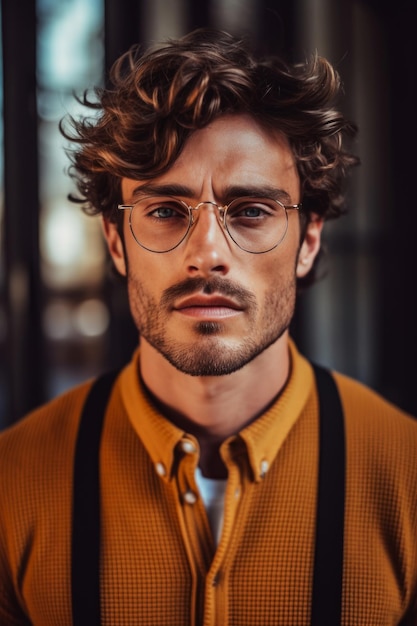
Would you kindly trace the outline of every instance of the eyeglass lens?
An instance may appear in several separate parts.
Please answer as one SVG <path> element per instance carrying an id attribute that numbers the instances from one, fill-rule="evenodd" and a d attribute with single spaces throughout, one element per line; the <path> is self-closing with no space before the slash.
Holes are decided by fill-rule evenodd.
<path id="1" fill-rule="evenodd" d="M 243 250 L 254 253 L 260 253 L 268 251 L 277 246 L 282 240 L 286 234 L 288 222 L 286 210 L 282 204 L 272 199 L 264 198 L 250 198 L 246 197 L 233 200 L 223 212 L 221 207 L 215 208 L 218 213 L 218 219 L 223 222 L 226 229 L 233 241 Z M 194 215 L 212 203 L 201 203 L 197 209 L 190 209 L 183 201 L 170 197 L 148 197 L 142 199 L 133 206 L 130 216 L 130 224 L 132 232 L 136 240 L 142 247 L 155 252 L 166 252 L 178 246 L 186 236 L 193 222 L 199 217 Z"/>

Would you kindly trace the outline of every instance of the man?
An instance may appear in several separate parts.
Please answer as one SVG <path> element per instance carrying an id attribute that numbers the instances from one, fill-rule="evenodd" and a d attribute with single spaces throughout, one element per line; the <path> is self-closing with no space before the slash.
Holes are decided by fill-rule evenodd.
<path id="1" fill-rule="evenodd" d="M 327 373 L 301 356 L 289 335 L 298 288 L 313 280 L 324 221 L 342 214 L 344 180 L 357 160 L 345 146 L 355 129 L 334 106 L 341 86 L 334 70 L 323 58 L 292 67 L 277 59 L 259 59 L 241 42 L 224 33 L 201 30 L 142 55 L 133 49 L 114 65 L 112 89 L 98 90 L 95 117 L 72 121 L 74 129 L 63 132 L 77 142 L 72 169 L 87 209 L 103 215 L 104 233 L 116 270 L 126 278 L 132 316 L 140 334 L 140 345 L 126 368 L 93 384 L 90 380 L 39 409 L 0 436 L 0 624 L 156 626 L 247 626 L 329 624 L 380 626 L 417 623 L 417 422 L 367 388 L 339 373 Z"/>

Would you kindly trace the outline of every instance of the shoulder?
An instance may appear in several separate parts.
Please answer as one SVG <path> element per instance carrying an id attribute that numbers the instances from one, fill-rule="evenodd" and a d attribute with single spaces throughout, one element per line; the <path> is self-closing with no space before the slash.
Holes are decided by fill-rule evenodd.
<path id="1" fill-rule="evenodd" d="M 53 468 L 57 468 L 72 453 L 82 408 L 91 385 L 93 381 L 88 381 L 68 391 L 36 409 L 0 433 L 0 482 L 9 484 L 28 472 L 42 471 L 46 473 Z"/>
<path id="2" fill-rule="evenodd" d="M 358 381 L 341 374 L 333 372 L 340 395 L 345 417 L 345 424 L 348 448 L 359 464 L 372 462 L 377 463 L 379 467 L 395 467 L 403 475 L 408 474 L 410 478 L 417 481 L 417 418 L 404 411 L 367 386 Z"/>
<path id="3" fill-rule="evenodd" d="M 385 423 L 389 424 L 393 423 L 417 433 L 417 418 L 407 413 L 397 406 L 389 401 L 380 394 L 366 385 L 356 380 L 338 372 L 333 372 L 334 377 L 341 397 L 342 403 L 346 412 L 352 420 L 355 416 L 359 420 L 370 423 L 374 422 L 381 427 Z"/>
<path id="4" fill-rule="evenodd" d="M 37 541 L 42 543 L 68 525 L 72 494 L 73 459 L 76 439 L 82 408 L 92 381 L 88 381 L 41 406 L 4 431 L 0 435 L 0 538 L 0 552 L 6 543 L 12 560 L 20 563 L 25 558 L 24 553 L 30 549 L 34 528 L 36 530 Z"/>

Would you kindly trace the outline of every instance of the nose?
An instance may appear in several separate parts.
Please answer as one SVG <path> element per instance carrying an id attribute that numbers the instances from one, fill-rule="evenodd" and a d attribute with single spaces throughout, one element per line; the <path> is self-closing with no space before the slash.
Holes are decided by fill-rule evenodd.
<path id="1" fill-rule="evenodd" d="M 185 245 L 185 257 L 188 274 L 194 276 L 208 276 L 214 273 L 225 275 L 229 272 L 230 268 L 231 251 L 229 243 L 229 239 L 222 225 L 222 218 L 219 212 L 217 205 L 209 201 L 199 203 L 193 212 L 193 223 L 189 232 Z"/>

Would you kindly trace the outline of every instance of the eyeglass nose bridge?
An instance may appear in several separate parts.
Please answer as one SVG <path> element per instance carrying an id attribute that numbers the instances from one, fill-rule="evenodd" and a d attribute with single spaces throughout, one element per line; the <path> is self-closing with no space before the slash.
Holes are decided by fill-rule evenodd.
<path id="1" fill-rule="evenodd" d="M 225 215 L 227 206 L 218 205 L 218 204 L 212 201 L 201 201 L 194 207 L 189 205 L 188 207 L 190 211 L 191 220 L 190 221 L 190 226 L 195 223 L 194 212 L 197 212 L 201 206 L 206 205 L 210 205 L 216 207 L 219 216 L 223 227 L 227 230 L 225 222 Z"/>

